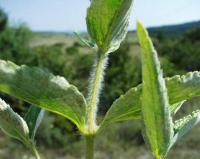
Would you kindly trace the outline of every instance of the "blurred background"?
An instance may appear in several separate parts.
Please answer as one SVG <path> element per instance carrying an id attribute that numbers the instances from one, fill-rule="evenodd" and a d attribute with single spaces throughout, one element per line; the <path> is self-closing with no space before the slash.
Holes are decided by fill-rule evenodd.
<path id="1" fill-rule="evenodd" d="M 86 10 L 89 4 L 89 0 L 75 0 L 71 1 L 65 0 L 53 1 L 43 0 L 0 0 L 0 59 L 13 61 L 19 65 L 24 64 L 31 66 L 37 66 L 47 69 L 56 75 L 64 76 L 71 83 L 75 85 L 86 95 L 87 91 L 88 79 L 93 61 L 93 54 L 92 50 L 83 45 L 72 33 L 77 30 L 83 38 L 88 38 L 85 21 Z M 130 30 L 125 40 L 121 45 L 120 49 L 110 55 L 109 65 L 106 72 L 105 83 L 101 99 L 99 111 L 99 121 L 100 121 L 114 100 L 131 88 L 141 83 L 141 70 L 140 51 L 138 42 L 135 31 L 135 20 L 140 19 L 148 29 L 158 51 L 159 57 L 164 71 L 164 75 L 169 77 L 178 74 L 183 74 L 189 71 L 200 70 L 200 0 L 170 0 L 166 1 L 152 0 L 136 0 L 131 17 Z M 67 120 L 51 113 L 46 112 L 44 120 L 37 134 L 37 144 L 42 157 L 48 159 L 75 159 L 82 158 L 84 151 L 84 143 L 80 135 L 74 125 Z M 102 134 L 97 138 L 96 145 L 96 159 L 151 159 L 150 153 L 145 146 L 141 133 L 141 123 L 138 121 L 130 121 L 112 125 Z M 200 159 L 200 126 L 196 126 L 193 130 L 174 146 L 174 148 L 169 154 L 168 159 Z M 31 157 L 26 148 L 15 140 L 11 139 L 0 132 L 0 159 L 28 159 Z M 0 97 L 12 106 L 14 110 L 23 116 L 29 107 L 29 104 L 1 93 Z M 200 107 L 200 99 L 196 98 L 191 101 L 186 103 L 177 117 L 178 118 Z"/>

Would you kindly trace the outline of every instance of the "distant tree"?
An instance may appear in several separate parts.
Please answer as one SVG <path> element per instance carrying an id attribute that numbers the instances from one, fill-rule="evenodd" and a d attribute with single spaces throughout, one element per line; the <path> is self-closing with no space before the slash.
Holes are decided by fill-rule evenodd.
<path id="1" fill-rule="evenodd" d="M 159 41 L 163 41 L 165 38 L 165 36 L 163 32 L 159 31 L 155 34 L 155 39 L 156 37 Z"/>
<path id="2" fill-rule="evenodd" d="M 192 71 L 196 70 L 200 70 L 200 62 L 199 64 L 200 58 L 200 47 L 199 49 L 200 41 L 200 28 L 194 28 L 189 30 L 179 39 L 175 40 L 173 40 L 169 39 L 165 41 L 158 45 L 158 51 L 162 53 L 162 57 L 163 56 L 168 58 L 170 63 L 174 65 L 179 70 Z"/>
<path id="3" fill-rule="evenodd" d="M 6 28 L 8 20 L 7 14 L 0 8 L 0 32 L 1 32 Z"/>
<path id="4" fill-rule="evenodd" d="M 194 42 L 200 41 L 200 28 L 195 28 L 193 29 L 192 29 L 186 32 L 184 36 L 184 39 L 188 39 L 189 41 L 193 43 Z"/>
<path id="5" fill-rule="evenodd" d="M 20 25 L 14 28 L 8 27 L 7 27 L 1 32 L 0 37 L 0 57 L 1 59 L 13 61 L 18 64 L 27 64 L 31 65 L 32 63 L 32 58 L 33 56 L 29 47 L 29 41 L 32 36 L 32 32 L 27 27 L 23 25 Z"/>

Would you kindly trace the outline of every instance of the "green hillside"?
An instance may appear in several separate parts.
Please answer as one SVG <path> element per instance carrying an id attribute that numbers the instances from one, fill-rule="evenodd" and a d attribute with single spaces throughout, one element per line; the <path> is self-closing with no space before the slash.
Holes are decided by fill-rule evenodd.
<path id="1" fill-rule="evenodd" d="M 195 22 L 190 22 L 181 24 L 173 25 L 162 26 L 156 27 L 149 27 L 148 29 L 151 35 L 156 35 L 160 33 L 161 33 L 166 36 L 173 37 L 179 36 L 186 32 L 187 31 L 191 29 L 198 28 L 200 28 L 200 21 L 193 21 Z"/>

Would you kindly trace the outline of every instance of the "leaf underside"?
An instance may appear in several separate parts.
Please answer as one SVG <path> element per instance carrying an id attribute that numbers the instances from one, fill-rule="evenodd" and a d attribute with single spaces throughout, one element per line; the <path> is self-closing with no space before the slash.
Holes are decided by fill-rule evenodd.
<path id="1" fill-rule="evenodd" d="M 23 119 L 23 118 L 13 111 L 11 107 L 2 100 L 0 98 L 0 129 L 4 130 L 2 131 L 4 132 L 11 137 L 12 137 L 21 141 L 24 143 L 26 143 L 28 139 L 29 131 L 28 127 L 26 123 Z"/>
<path id="2" fill-rule="evenodd" d="M 152 150 L 154 157 L 158 157 L 165 156 L 172 139 L 173 135 L 173 128 L 172 119 L 170 115 L 169 104 L 167 92 L 165 84 L 165 80 L 163 79 L 163 75 L 160 67 L 160 63 L 155 49 L 154 48 L 150 38 L 146 30 L 145 30 L 139 21 L 137 24 L 137 31 L 139 39 L 140 44 L 142 49 L 142 74 L 143 78 L 142 93 L 142 117 L 144 125 L 144 134 Z"/>
<path id="3" fill-rule="evenodd" d="M 175 143 L 175 142 L 181 138 L 186 134 L 195 126 L 198 124 L 199 124 L 200 120 L 200 110 L 195 110 L 197 111 L 192 112 L 190 115 L 186 116 L 183 118 L 176 121 L 175 120 L 174 128 L 175 134 L 171 144 L 171 148 Z"/>
<path id="4" fill-rule="evenodd" d="M 68 83 L 64 78 L 59 76 L 55 76 L 48 72 L 36 67 L 19 66 L 11 62 L 0 60 L 0 91 L 16 97 L 21 99 L 36 106 L 38 106 L 47 110 L 58 114 L 67 118 L 73 122 L 82 132 L 84 123 L 86 104 L 85 100 L 83 96 L 76 87 Z"/>
<path id="5" fill-rule="evenodd" d="M 86 17 L 88 31 L 91 37 L 96 43 L 99 49 L 104 53 L 109 53 L 114 51 L 118 49 L 120 44 L 126 36 L 128 28 L 129 20 L 130 13 L 133 0 L 92 0 L 90 6 L 87 11 L 87 19 Z"/>

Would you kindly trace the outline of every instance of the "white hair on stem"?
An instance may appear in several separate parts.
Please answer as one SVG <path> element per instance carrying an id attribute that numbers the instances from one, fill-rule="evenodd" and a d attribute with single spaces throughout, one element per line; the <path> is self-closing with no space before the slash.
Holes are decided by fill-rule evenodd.
<path id="1" fill-rule="evenodd" d="M 99 99 L 101 91 L 102 91 L 104 78 L 105 71 L 108 63 L 108 54 L 102 54 L 96 53 L 95 56 L 95 60 L 91 74 L 89 80 L 89 92 L 87 100 L 88 107 L 87 108 L 87 112 L 86 125 L 88 129 L 91 133 L 96 131 L 97 127 L 96 121 L 96 117 L 98 109 Z"/>

